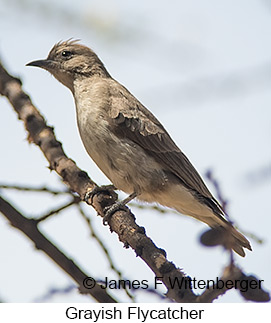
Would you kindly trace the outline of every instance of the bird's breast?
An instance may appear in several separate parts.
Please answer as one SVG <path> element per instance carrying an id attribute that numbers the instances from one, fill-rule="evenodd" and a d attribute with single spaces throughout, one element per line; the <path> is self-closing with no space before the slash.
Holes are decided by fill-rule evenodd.
<path id="1" fill-rule="evenodd" d="M 117 136 L 110 127 L 108 120 L 108 113 L 110 102 L 110 98 L 108 90 L 104 84 L 92 84 L 92 86 L 84 88 L 80 87 L 75 93 L 75 101 L 76 105 L 78 126 L 82 141 L 88 153 L 95 163 L 117 188 L 129 194 L 135 191 L 142 192 L 157 188 L 161 188 L 166 183 L 167 179 L 162 168 L 153 158 L 148 155 L 144 149 L 127 138 Z"/>

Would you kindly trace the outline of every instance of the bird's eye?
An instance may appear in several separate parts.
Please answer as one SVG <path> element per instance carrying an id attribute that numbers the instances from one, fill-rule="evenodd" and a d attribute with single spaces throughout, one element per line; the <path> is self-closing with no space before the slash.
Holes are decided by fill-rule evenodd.
<path id="1" fill-rule="evenodd" d="M 72 56 L 72 52 L 68 51 L 62 51 L 61 56 L 62 54 L 62 57 L 68 58 Z"/>

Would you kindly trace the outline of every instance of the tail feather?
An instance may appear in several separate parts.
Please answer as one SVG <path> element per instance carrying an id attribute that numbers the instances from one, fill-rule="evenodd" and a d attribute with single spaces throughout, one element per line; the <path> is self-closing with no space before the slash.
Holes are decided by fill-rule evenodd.
<path id="1" fill-rule="evenodd" d="M 238 254 L 244 258 L 245 254 L 244 248 L 245 248 L 251 251 L 252 249 L 250 243 L 243 234 L 241 234 L 238 230 L 234 228 L 232 224 L 226 220 L 226 219 L 219 215 L 220 216 L 204 217 L 198 218 L 198 219 L 207 224 L 212 228 L 224 229 L 229 233 L 225 242 L 225 246 L 232 249 Z"/>
<path id="2" fill-rule="evenodd" d="M 236 229 L 233 226 L 225 217 L 225 213 L 223 209 L 217 201 L 213 197 L 212 199 L 204 198 L 204 202 L 212 211 L 212 217 L 201 217 L 201 221 L 207 223 L 210 227 L 214 228 L 219 227 L 223 227 L 229 234 L 227 237 L 227 241 L 225 241 L 225 246 L 234 250 L 238 254 L 243 257 L 245 256 L 244 248 L 249 249 L 247 250 L 252 250 L 250 243 L 243 234 L 242 234 Z"/>
<path id="3" fill-rule="evenodd" d="M 238 231 L 232 225 L 226 218 L 224 210 L 214 198 L 202 196 L 198 192 L 186 190 L 182 185 L 176 186 L 177 185 L 168 187 L 166 194 L 162 193 L 155 196 L 155 201 L 162 205 L 170 207 L 175 209 L 182 214 L 190 216 L 209 225 L 212 228 L 216 228 L 221 229 L 221 240 L 226 249 L 233 249 L 238 254 L 243 257 L 245 256 L 244 248 L 252 251 L 249 241 Z M 144 199 L 148 202 L 152 200 Z"/>
<path id="4" fill-rule="evenodd" d="M 245 253 L 243 248 L 245 248 L 251 251 L 252 250 L 251 246 L 249 242 L 245 237 L 244 235 L 243 235 L 233 227 L 231 225 L 231 229 L 232 237 L 234 238 L 232 242 L 232 249 L 238 254 L 243 257 L 245 256 Z"/>

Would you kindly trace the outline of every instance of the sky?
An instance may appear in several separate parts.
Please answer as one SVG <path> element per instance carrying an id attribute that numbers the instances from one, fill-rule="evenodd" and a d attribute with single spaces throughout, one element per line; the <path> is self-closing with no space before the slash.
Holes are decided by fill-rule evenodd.
<path id="1" fill-rule="evenodd" d="M 70 92 L 45 71 L 24 66 L 30 61 L 46 57 L 49 51 L 56 42 L 73 37 L 94 50 L 102 60 L 112 76 L 125 86 L 147 107 L 155 114 L 203 177 L 208 170 L 212 170 L 228 203 L 228 213 L 236 225 L 245 233 L 252 233 L 263 240 L 263 245 L 249 237 L 253 249 L 244 259 L 236 256 L 237 263 L 247 274 L 254 274 L 264 281 L 264 288 L 271 290 L 270 194 L 271 186 L 271 155 L 270 151 L 271 127 L 270 59 L 271 47 L 271 7 L 268 1 L 244 0 L 201 1 L 197 0 L 147 1 L 68 1 L 0 0 L 0 57 L 8 70 L 22 79 L 24 88 L 50 125 L 54 126 L 57 138 L 62 142 L 65 152 L 100 185 L 109 184 L 108 180 L 91 160 L 84 149 L 77 129 L 73 99 Z M 29 302 L 45 300 L 50 288 L 64 289 L 74 283 L 44 255 L 35 249 L 30 241 L 7 223 L 4 217 L 0 216 L 0 254 L 1 258 L 0 281 L 0 299 L 6 302 Z M 191 276 L 200 279 L 211 279 L 220 275 L 224 265 L 228 263 L 228 255 L 220 248 L 206 248 L 200 245 L 198 239 L 206 227 L 193 219 L 173 213 L 161 214 L 149 209 L 140 210 L 133 208 L 138 224 L 145 227 L 148 234 L 158 246 L 166 250 L 169 259 Z M 0 183 L 63 188 L 58 176 L 47 168 L 48 164 L 38 147 L 29 144 L 26 139 L 27 135 L 22 124 L 4 97 L 0 99 L 1 115 L 0 120 Z M 74 207 L 42 223 L 41 230 L 82 267 L 91 276 L 116 278 L 97 243 L 90 238 L 88 228 Z M 115 234 L 111 234 L 91 208 L 85 207 L 87 213 L 124 276 L 133 279 L 153 280 L 153 274 L 131 249 L 125 250 Z M 64 203 L 67 198 L 2 190 L 2 194 L 27 216 L 38 216 Z M 80 295 L 74 290 L 66 294 L 59 293 L 47 300 L 51 302 L 90 302 L 90 297 Z M 230 291 L 216 302 L 244 302 L 237 292 Z M 153 296 L 138 292 L 137 301 L 150 302 L 158 300 Z M 113 295 L 121 301 L 129 301 L 124 293 L 112 291 Z M 215 195 L 213 185 L 205 179 L 208 186 Z"/>

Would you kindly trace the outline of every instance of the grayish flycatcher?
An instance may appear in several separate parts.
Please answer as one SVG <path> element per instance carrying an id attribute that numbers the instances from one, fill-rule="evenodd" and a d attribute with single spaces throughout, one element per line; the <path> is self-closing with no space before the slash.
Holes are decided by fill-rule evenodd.
<path id="1" fill-rule="evenodd" d="M 155 202 L 174 209 L 183 214 L 191 216 L 207 224 L 213 228 L 223 228 L 230 232 L 231 248 L 241 256 L 245 255 L 243 248 L 251 249 L 249 241 L 227 221 L 223 209 L 209 191 L 199 174 L 162 125 L 150 111 L 145 107 L 122 85 L 112 78 L 99 58 L 92 50 L 85 46 L 79 44 L 73 40 L 58 42 L 51 50 L 46 60 L 34 61 L 26 65 L 39 67 L 48 71 L 59 81 L 70 89 L 74 97 L 76 108 L 78 126 L 82 141 L 89 155 L 103 172 L 112 182 L 116 188 L 146 202 Z"/>

